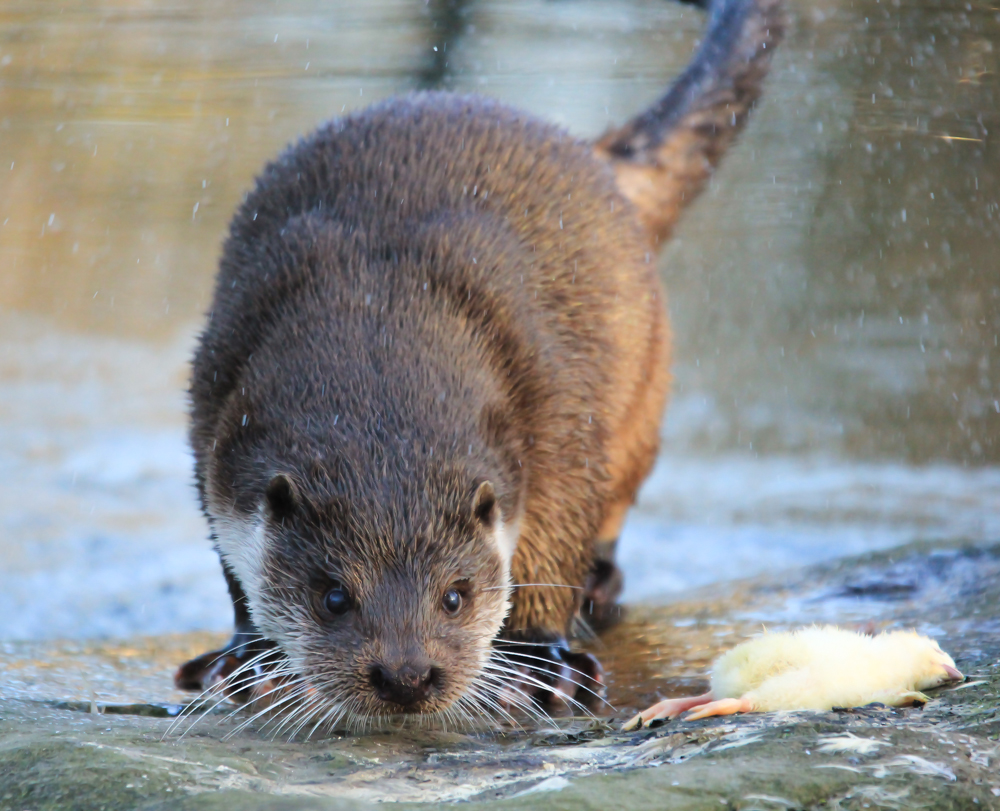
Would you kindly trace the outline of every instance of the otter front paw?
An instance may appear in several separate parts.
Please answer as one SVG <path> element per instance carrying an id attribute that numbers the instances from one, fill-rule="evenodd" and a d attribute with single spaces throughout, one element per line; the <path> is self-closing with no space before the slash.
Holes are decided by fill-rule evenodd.
<path id="1" fill-rule="evenodd" d="M 541 706 L 550 715 L 566 715 L 595 714 L 606 707 L 604 673 L 599 661 L 590 653 L 571 651 L 565 639 L 560 637 L 552 641 L 536 642 L 509 640 L 497 642 L 495 653 L 506 681 L 503 699 L 508 708 L 528 709 L 526 702 Z"/>
<path id="2" fill-rule="evenodd" d="M 220 690 L 228 699 L 244 704 L 260 696 L 260 687 L 269 681 L 269 674 L 280 660 L 281 655 L 275 644 L 258 636 L 249 639 L 245 634 L 237 633 L 225 648 L 203 654 L 181 665 L 174 674 L 174 683 L 178 690 L 199 691 Z"/>

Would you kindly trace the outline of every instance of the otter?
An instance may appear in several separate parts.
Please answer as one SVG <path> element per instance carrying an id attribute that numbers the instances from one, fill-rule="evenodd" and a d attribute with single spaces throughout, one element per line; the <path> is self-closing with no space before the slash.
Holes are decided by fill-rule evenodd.
<path id="1" fill-rule="evenodd" d="M 577 628 L 611 623 L 622 579 L 612 559 L 621 524 L 658 452 L 660 423 L 669 388 L 670 329 L 654 258 L 682 209 L 696 196 L 757 100 L 782 25 L 778 0 L 712 0 L 707 36 L 686 70 L 655 106 L 592 144 L 488 98 L 429 92 L 399 97 L 333 120 L 268 164 L 235 214 L 222 254 L 213 304 L 193 362 L 190 432 L 197 487 L 233 602 L 236 633 L 228 646 L 181 665 L 174 680 L 180 689 L 216 689 L 240 701 L 268 699 L 297 721 L 361 730 L 401 714 L 468 720 L 541 707 L 592 708 L 603 692 L 599 661 L 569 646 Z"/>

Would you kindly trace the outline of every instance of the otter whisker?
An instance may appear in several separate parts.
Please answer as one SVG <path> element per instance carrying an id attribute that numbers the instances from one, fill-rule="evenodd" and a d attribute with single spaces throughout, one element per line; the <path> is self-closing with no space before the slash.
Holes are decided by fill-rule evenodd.
<path id="1" fill-rule="evenodd" d="M 536 678 L 531 678 L 527 677 L 523 674 L 512 673 L 508 677 L 520 681 L 522 685 L 527 686 L 536 687 L 543 691 L 552 693 L 557 696 L 573 708 L 579 711 L 579 714 L 591 717 L 593 717 L 593 712 L 584 704 L 567 693 L 563 690 Z"/>
<path id="2" fill-rule="evenodd" d="M 296 691 L 289 696 L 284 708 L 270 716 L 259 729 L 260 734 L 265 734 L 270 726 L 277 725 L 269 732 L 271 741 L 276 740 L 282 729 L 289 723 L 294 720 L 301 709 L 309 700 L 316 700 L 311 696 L 307 685 L 300 685 Z"/>
<path id="3" fill-rule="evenodd" d="M 222 739 L 227 740 L 237 735 L 246 729 L 259 719 L 271 714 L 272 718 L 268 719 L 260 730 L 262 731 L 277 718 L 281 717 L 280 711 L 277 708 L 282 704 L 286 704 L 293 703 L 300 698 L 305 690 L 300 689 L 291 693 L 278 702 L 256 711 L 242 720 L 231 730 Z M 245 709 L 240 707 L 239 710 Z"/>
<path id="4" fill-rule="evenodd" d="M 212 693 L 201 700 L 195 708 L 188 704 L 163 734 L 162 741 L 172 734 L 181 722 L 191 719 L 190 723 L 177 737 L 182 739 L 205 717 L 228 698 L 224 692 L 213 688 Z M 214 704 L 208 706 L 210 699 L 218 697 Z"/>
<path id="5" fill-rule="evenodd" d="M 227 720 L 243 710 L 250 708 L 273 694 L 296 689 L 306 680 L 290 669 L 277 672 L 272 672 L 260 675 L 252 681 L 248 680 L 244 689 L 251 692 L 270 682 L 279 681 L 258 695 L 254 695 L 247 701 L 241 703 L 222 719 Z M 277 706 L 279 702 L 275 702 L 262 709 L 267 710 Z"/>
<path id="6" fill-rule="evenodd" d="M 530 659 L 539 661 L 550 665 L 555 663 L 551 658 L 538 656 L 527 653 L 519 652 L 508 654 L 500 650 L 495 650 L 492 661 L 499 661 L 506 664 L 514 666 L 524 664 L 519 660 L 526 659 Z M 578 674 L 584 678 L 591 679 L 590 675 L 563 662 L 559 662 L 560 667 L 570 672 Z M 579 687 L 584 686 L 575 681 L 570 680 Z M 523 666 L 531 666 L 526 664 Z"/>
<path id="7" fill-rule="evenodd" d="M 491 692 L 496 702 L 500 703 L 506 700 L 509 704 L 523 712 L 538 724 L 552 723 L 553 719 L 526 693 L 511 681 L 509 677 L 491 673 L 484 673 L 481 677 L 482 685 Z"/>
<path id="8" fill-rule="evenodd" d="M 168 728 L 164 734 L 164 738 L 172 733 L 177 725 L 184 719 L 198 711 L 221 691 L 225 691 L 240 674 L 257 664 L 268 655 L 278 653 L 272 649 L 257 654 L 224 679 L 214 683 L 196 696 L 192 701 L 187 704 L 177 718 Z M 228 697 L 224 693 L 222 698 L 214 705 L 212 709 Z M 190 727 L 182 734 L 187 734 L 191 727 Z"/>
<path id="9" fill-rule="evenodd" d="M 471 707 L 467 705 L 468 695 L 464 695 L 459 697 L 452 706 L 445 711 L 446 717 L 450 715 L 456 716 L 456 729 L 465 729 L 471 731 L 477 729 L 477 719 Z"/>
<path id="10" fill-rule="evenodd" d="M 432 721 L 436 721 L 440 726 L 443 731 L 449 731 L 450 724 L 454 724 L 456 727 L 460 726 L 456 709 L 457 702 L 440 711 L 432 718 L 419 718 L 418 723 L 420 727 L 428 727 Z"/>
<path id="11" fill-rule="evenodd" d="M 576 685 L 579 689 L 583 690 L 597 698 L 607 705 L 611 710 L 615 710 L 614 706 L 603 697 L 599 692 L 587 687 L 583 684 L 571 679 L 567 680 Z M 513 654 L 520 659 L 531 659 L 549 663 L 552 661 L 545 658 L 524 653 Z M 563 663 L 562 667 L 571 672 L 592 680 L 589 674 L 577 669 Z M 501 653 L 501 655 L 508 664 L 516 664 L 516 662 L 508 657 Z"/>
<path id="12" fill-rule="evenodd" d="M 213 706 L 200 715 L 196 714 L 213 698 L 219 693 L 219 685 L 215 684 L 201 692 L 194 700 L 183 707 L 174 720 L 167 728 L 161 737 L 161 741 L 172 735 L 181 723 L 191 718 L 191 724 L 179 737 L 183 738 L 203 716 L 226 698 L 224 694 Z"/>
<path id="13" fill-rule="evenodd" d="M 273 669 L 265 669 L 265 664 L 262 663 L 263 656 L 249 661 L 220 681 L 217 685 L 231 692 L 240 692 L 250 689 L 258 684 L 262 683 L 268 679 L 280 677 L 294 674 L 294 670 L 286 662 L 277 662 Z"/>
<path id="14" fill-rule="evenodd" d="M 544 662 L 548 664 L 552 664 L 553 660 L 548 658 L 520 652 L 509 654 L 498 651 L 497 656 L 502 657 L 504 661 L 510 664 L 517 664 L 519 659 L 530 659 Z M 586 678 L 591 678 L 588 674 L 565 663 L 560 663 L 560 666 L 571 672 L 578 674 Z M 516 660 L 511 657 L 516 657 Z"/>
<path id="15" fill-rule="evenodd" d="M 298 686 L 288 702 L 285 702 L 281 709 L 273 714 L 261 727 L 262 732 L 274 725 L 271 734 L 271 739 L 275 740 L 285 727 L 295 722 L 305 708 L 311 707 L 322 703 L 323 697 L 317 693 L 311 682 L 304 682 Z"/>
<path id="16" fill-rule="evenodd" d="M 255 666 L 251 672 L 243 673 L 238 672 L 220 683 L 220 687 L 228 693 L 238 693 L 252 691 L 259 686 L 277 679 L 294 678 L 296 674 L 292 668 L 282 666 L 273 670 L 265 670 Z M 249 702 L 239 702 L 240 706 Z"/>
<path id="17" fill-rule="evenodd" d="M 242 689 L 250 689 L 268 679 L 272 678 L 275 674 L 270 673 L 262 675 L 254 673 L 253 678 L 238 679 L 233 685 L 234 680 L 230 677 L 215 684 L 201 694 L 199 700 L 188 705 L 164 733 L 163 739 L 170 735 L 181 722 L 190 717 L 195 716 L 189 726 L 180 734 L 180 738 L 184 737 L 205 717 L 220 705 L 227 701 L 232 701 L 230 691 L 235 687 Z M 244 705 L 237 703 L 237 711 Z M 214 700 L 210 707 L 206 706 Z"/>
<path id="18" fill-rule="evenodd" d="M 495 641 L 493 650 L 497 651 L 509 646 L 514 646 L 537 647 L 548 648 L 553 647 L 553 641 L 540 641 L 536 642 L 501 638 Z"/>
<path id="19" fill-rule="evenodd" d="M 471 704 L 471 697 L 468 692 L 459 697 L 450 709 L 454 709 L 456 715 L 459 715 L 465 724 L 458 724 L 459 727 L 463 726 L 471 730 L 477 728 L 477 719 L 473 712 L 475 705 Z M 486 717 L 480 710 L 479 714 Z"/>
<path id="20" fill-rule="evenodd" d="M 493 701 L 502 706 L 504 702 L 514 711 L 522 713 L 532 726 L 539 728 L 551 727 L 553 720 L 546 712 L 538 708 L 537 704 L 520 689 L 507 685 L 503 690 L 492 688 L 495 697 Z M 519 730 L 526 731 L 519 722 L 514 723 Z"/>
<path id="21" fill-rule="evenodd" d="M 521 689 L 514 679 L 520 674 L 515 672 L 489 674 L 498 680 L 494 690 L 500 700 L 508 699 L 508 693 L 512 693 L 509 697 L 511 702 L 522 710 L 537 718 L 539 713 L 545 714 L 532 697 Z M 537 680 L 533 684 L 531 679 L 519 679 L 524 686 L 534 686 L 549 690 L 549 686 Z M 560 691 L 553 691 L 561 695 Z"/>
<path id="22" fill-rule="evenodd" d="M 349 723 L 352 730 L 360 734 L 364 733 L 365 718 L 360 706 L 360 703 L 357 696 L 349 694 L 344 702 L 344 717 Z"/>
<path id="23" fill-rule="evenodd" d="M 307 705 L 310 699 L 306 690 L 296 694 L 293 700 L 284 708 L 282 712 L 268 718 L 261 726 L 257 732 L 261 735 L 267 735 L 270 742 L 277 740 L 283 728 L 298 718 L 302 707 Z"/>
<path id="24" fill-rule="evenodd" d="M 457 717 L 456 724 L 456 729 L 463 729 L 472 732 L 479 728 L 481 729 L 482 725 L 477 719 L 476 715 L 467 703 L 467 701 L 457 700 L 451 709 Z M 468 698 L 464 696 L 460 698 Z"/>
<path id="25" fill-rule="evenodd" d="M 455 716 L 455 704 L 436 713 L 434 719 L 428 718 L 419 718 L 418 725 L 423 728 L 427 728 L 432 720 L 436 720 L 440 726 L 442 731 L 449 732 L 449 722 L 455 723 L 456 727 L 460 726 Z"/>
<path id="26" fill-rule="evenodd" d="M 326 697 L 327 689 L 335 683 L 331 680 L 327 680 L 312 685 L 313 702 L 309 705 L 304 702 L 298 707 L 294 708 L 292 714 L 303 712 L 303 717 L 301 721 L 289 734 L 289 740 L 293 739 L 301 730 L 308 723 L 327 707 L 328 701 Z M 306 738 L 307 741 L 330 715 L 339 711 L 342 707 L 338 702 L 334 702 L 328 711 L 316 721 Z M 275 734 L 282 728 L 279 727 Z"/>
<path id="27" fill-rule="evenodd" d="M 315 724 L 307 735 L 305 740 L 308 741 L 320 726 L 325 725 L 332 715 L 336 717 L 329 723 L 331 727 L 335 725 L 339 719 L 343 711 L 341 703 L 333 703 L 329 710 L 317 720 Z"/>
<path id="28" fill-rule="evenodd" d="M 560 583 L 511 583 L 506 585 L 485 587 L 480 590 L 484 591 L 488 591 L 510 589 L 530 587 L 545 587 L 564 588 L 578 590 L 584 590 L 583 586 Z"/>
<path id="29" fill-rule="evenodd" d="M 245 642 L 225 648 L 217 652 L 217 655 L 209 661 L 208 666 L 209 668 L 220 660 L 234 653 L 240 649 L 256 642 L 262 641 L 266 638 L 260 633 L 250 636 L 249 640 Z M 262 653 L 274 652 L 272 649 Z"/>
<path id="30" fill-rule="evenodd" d="M 459 699 L 460 702 L 469 700 L 471 705 L 477 710 L 484 719 L 490 720 L 490 715 L 487 710 L 500 714 L 506 718 L 510 723 L 520 731 L 524 731 L 523 728 L 511 714 L 506 710 L 502 706 L 499 702 L 479 690 L 479 686 L 474 681 L 467 689 L 467 693 Z"/>
<path id="31" fill-rule="evenodd" d="M 305 726 L 316 717 L 316 715 L 324 709 L 325 704 L 322 698 L 318 696 L 313 696 L 312 703 L 308 704 L 304 702 L 297 711 L 302 714 L 301 721 L 288 733 L 288 740 L 292 741 Z M 276 730 L 275 735 L 276 737 L 279 730 Z"/>
<path id="32" fill-rule="evenodd" d="M 497 673 L 505 673 L 524 684 L 534 686 L 557 695 L 567 703 L 580 709 L 584 715 L 592 716 L 593 714 L 585 705 L 573 698 L 557 687 L 546 683 L 539 679 L 514 668 L 504 667 L 495 663 L 491 662 L 486 665 Z M 566 679 L 580 689 L 587 689 L 573 681 Z"/>
<path id="33" fill-rule="evenodd" d="M 304 690 L 307 681 L 304 677 L 276 686 L 247 703 L 252 704 L 262 700 L 273 694 L 288 689 L 289 694 L 253 713 L 223 738 L 224 740 L 238 733 L 258 718 L 269 713 L 274 712 L 277 708 L 291 700 Z M 224 717 L 223 721 L 228 720 L 244 709 L 248 705 L 241 705 Z"/>
<path id="34" fill-rule="evenodd" d="M 454 704 L 445 710 L 446 719 L 454 721 L 454 726 L 456 730 L 465 730 L 472 731 L 476 726 L 476 719 L 468 707 L 460 700 L 456 700 Z"/>

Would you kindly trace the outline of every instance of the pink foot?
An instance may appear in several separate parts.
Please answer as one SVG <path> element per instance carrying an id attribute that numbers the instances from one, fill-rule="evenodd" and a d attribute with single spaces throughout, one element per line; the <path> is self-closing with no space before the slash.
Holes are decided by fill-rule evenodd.
<path id="1" fill-rule="evenodd" d="M 713 716 L 734 714 L 741 712 L 753 712 L 753 706 L 749 699 L 743 698 L 728 698 L 706 703 L 697 709 L 685 718 L 685 720 L 697 720 Z"/>
<path id="2" fill-rule="evenodd" d="M 712 702 L 713 694 L 709 692 L 698 696 L 663 700 L 636 715 L 623 726 L 623 731 L 628 731 L 641 729 L 652 721 L 667 718 L 673 718 L 690 709 Z"/>

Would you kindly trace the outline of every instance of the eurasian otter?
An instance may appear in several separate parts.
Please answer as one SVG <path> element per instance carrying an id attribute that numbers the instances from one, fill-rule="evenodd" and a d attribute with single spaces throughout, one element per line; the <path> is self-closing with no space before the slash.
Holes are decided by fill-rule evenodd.
<path id="1" fill-rule="evenodd" d="M 216 684 L 244 699 L 274 687 L 290 716 L 358 729 L 400 713 L 438 713 L 455 719 L 553 698 L 574 704 L 600 693 L 601 669 L 592 656 L 571 652 L 566 642 L 577 619 L 599 625 L 608 620 L 621 582 L 612 555 L 623 517 L 655 458 L 668 386 L 669 329 L 654 257 L 682 207 L 696 195 L 758 96 L 780 28 L 777 0 L 716 0 L 705 41 L 686 71 L 656 106 L 593 145 L 491 100 L 429 92 L 394 99 L 328 123 L 267 166 L 235 216 L 223 252 L 211 314 L 193 363 L 191 434 L 199 493 L 233 598 L 237 632 L 229 648 L 187 662 L 176 674 L 177 686 L 197 690 Z"/>

